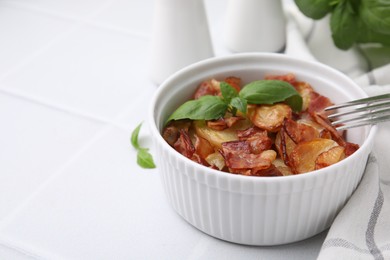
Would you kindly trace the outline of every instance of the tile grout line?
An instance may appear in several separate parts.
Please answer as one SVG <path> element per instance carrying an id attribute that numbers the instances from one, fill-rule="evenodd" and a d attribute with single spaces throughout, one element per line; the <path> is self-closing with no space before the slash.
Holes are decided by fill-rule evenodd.
<path id="1" fill-rule="evenodd" d="M 30 258 L 43 260 L 44 259 L 48 259 L 50 258 L 43 257 L 42 254 L 39 254 L 34 250 L 23 248 L 23 247 L 18 245 L 18 243 L 10 240 L 11 239 L 4 238 L 0 236 L 0 246 L 6 248 L 10 250 L 15 251 L 24 256 L 26 256 Z"/>
<path id="2" fill-rule="evenodd" d="M 53 181 L 63 174 L 62 173 L 80 157 L 84 153 L 98 140 L 102 137 L 113 127 L 109 125 L 104 127 L 98 132 L 87 142 L 64 164 L 50 176 L 44 181 L 24 200 L 22 202 L 0 221 L 0 230 L 6 227 L 13 219 L 20 212 L 36 197 Z M 4 239 L 4 235 L 0 235 L 0 246 Z M 10 244 L 6 246 L 11 249 L 12 245 Z M 17 250 L 23 250 L 21 248 Z"/>
<path id="3" fill-rule="evenodd" d="M 52 16 L 59 18 L 65 19 L 69 21 L 74 22 L 74 24 L 70 26 L 70 29 L 64 31 L 50 40 L 40 48 L 35 51 L 29 55 L 19 63 L 14 66 L 9 70 L 2 74 L 0 74 L 0 82 L 13 73 L 19 70 L 27 65 L 37 57 L 56 43 L 64 39 L 83 25 L 91 25 L 99 28 L 122 33 L 128 35 L 133 35 L 137 37 L 145 39 L 149 39 L 148 34 L 136 33 L 132 32 L 113 26 L 106 25 L 90 21 L 90 18 L 97 16 L 100 13 L 106 8 L 112 4 L 116 0 L 109 0 L 98 9 L 86 16 L 88 18 L 82 19 L 72 18 L 72 17 L 54 13 L 41 8 L 35 8 L 25 5 L 21 4 L 7 3 L 17 7 L 33 11 Z"/>
<path id="4" fill-rule="evenodd" d="M 94 121 L 100 123 L 110 125 L 120 129 L 128 131 L 128 127 L 125 125 L 103 117 L 94 115 L 90 113 L 77 109 L 75 109 L 65 105 L 59 105 L 36 96 L 35 97 L 28 95 L 21 91 L 17 91 L 12 89 L 4 88 L 0 87 L 0 93 L 10 96 L 23 99 L 23 100 L 46 107 L 62 112 L 79 117 Z"/>
<path id="5" fill-rule="evenodd" d="M 111 0 L 102 5 L 102 7 L 98 9 L 86 16 L 86 18 L 80 18 L 59 13 L 60 12 L 54 12 L 46 9 L 34 7 L 28 5 L 17 3 L 13 3 L 11 2 L 7 3 L 13 6 L 13 7 L 23 9 L 50 16 L 57 18 L 60 18 L 67 21 L 85 24 L 99 28 L 120 33 L 127 35 L 131 35 L 145 39 L 150 39 L 150 34 L 146 33 L 137 32 L 129 30 L 116 26 L 106 24 L 102 22 L 92 21 L 91 18 L 95 17 L 116 0 Z"/>
<path id="6" fill-rule="evenodd" d="M 77 161 L 79 157 L 85 153 L 94 143 L 100 139 L 117 125 L 106 124 L 90 139 L 72 156 L 60 167 L 50 176 L 44 181 L 23 201 L 11 212 L 3 218 L 0 222 L 0 229 L 4 228 L 13 218 L 16 215 L 31 201 L 43 190 L 54 180 L 60 176 L 66 169 L 76 161 Z M 130 110 L 130 105 L 115 117 L 115 118 L 119 118 L 125 114 Z"/>

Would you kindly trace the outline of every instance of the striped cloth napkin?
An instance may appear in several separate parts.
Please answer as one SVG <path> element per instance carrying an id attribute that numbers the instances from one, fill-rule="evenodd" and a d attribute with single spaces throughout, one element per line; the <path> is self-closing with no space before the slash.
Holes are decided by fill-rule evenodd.
<path id="1" fill-rule="evenodd" d="M 374 149 L 368 161 L 363 179 L 349 201 L 338 215 L 329 230 L 318 257 L 319 260 L 338 259 L 390 259 L 390 155 L 388 151 L 390 144 L 390 123 L 384 123 L 380 125 Z M 285 54 L 309 60 L 317 60 L 341 71 L 350 77 L 370 95 L 390 93 L 390 48 L 373 44 L 356 47 L 347 51 L 337 50 L 332 41 L 329 26 L 329 16 L 319 21 L 314 21 L 302 15 L 295 6 L 291 4 L 286 11 L 288 19 L 287 30 L 287 41 Z"/>

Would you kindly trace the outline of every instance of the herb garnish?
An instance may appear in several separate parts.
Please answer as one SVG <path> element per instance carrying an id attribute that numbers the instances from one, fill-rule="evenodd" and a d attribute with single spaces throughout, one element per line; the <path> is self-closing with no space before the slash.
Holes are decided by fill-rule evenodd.
<path id="1" fill-rule="evenodd" d="M 166 122 L 167 123 L 172 120 L 188 119 L 195 120 L 210 120 L 222 118 L 227 111 L 235 115 L 239 111 L 244 114 L 246 114 L 247 104 L 273 104 L 279 102 L 284 102 L 291 107 L 294 111 L 299 112 L 302 108 L 302 98 L 292 85 L 284 81 L 276 80 L 258 80 L 250 83 L 244 86 L 242 90 L 238 93 L 232 86 L 225 82 L 221 82 L 220 85 L 222 97 L 218 96 L 213 96 L 207 95 L 195 100 L 190 100 L 181 105 L 178 109 L 173 112 Z"/>
<path id="2" fill-rule="evenodd" d="M 145 168 L 151 169 L 156 167 L 154 163 L 152 155 L 147 151 L 150 149 L 140 147 L 138 140 L 139 133 L 142 125 L 142 123 L 140 123 L 133 131 L 131 135 L 131 143 L 133 147 L 137 150 L 137 162 L 140 167 Z"/>
<path id="3" fill-rule="evenodd" d="M 372 42 L 390 46 L 390 4 L 383 0 L 314 0 L 295 0 L 296 5 L 304 15 L 313 19 L 320 19 L 329 13 L 331 14 L 330 23 L 333 41 L 338 48 L 345 50 L 353 46 L 354 43 L 367 43 Z"/>

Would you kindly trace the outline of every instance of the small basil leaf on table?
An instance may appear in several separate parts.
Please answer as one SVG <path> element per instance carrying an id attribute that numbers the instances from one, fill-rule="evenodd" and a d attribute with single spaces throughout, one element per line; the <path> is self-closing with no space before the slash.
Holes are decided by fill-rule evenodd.
<path id="1" fill-rule="evenodd" d="M 149 150 L 145 148 L 141 148 L 138 150 L 137 157 L 137 164 L 143 168 L 151 169 L 156 167 L 154 163 L 152 155 L 147 151 Z"/>
<path id="2" fill-rule="evenodd" d="M 134 148 L 139 149 L 140 147 L 138 142 L 138 138 L 139 134 L 142 124 L 141 122 L 133 131 L 131 137 L 131 143 Z"/>
<path id="3" fill-rule="evenodd" d="M 239 96 L 244 99 L 250 104 L 272 104 L 285 101 L 285 103 L 291 107 L 295 112 L 301 111 L 302 107 L 302 98 L 292 85 L 284 81 L 276 80 L 257 80 L 259 81 L 254 81 L 244 86 L 244 88 L 240 91 Z"/>
<path id="4" fill-rule="evenodd" d="M 131 135 L 131 140 L 130 140 L 132 145 L 137 151 L 137 164 L 143 168 L 147 168 L 150 169 L 156 167 L 152 156 L 148 151 L 148 150 L 149 149 L 140 147 L 138 140 L 139 133 L 142 125 L 142 123 L 140 123 L 133 131 Z"/>
<path id="5" fill-rule="evenodd" d="M 227 110 L 228 106 L 220 97 L 207 95 L 208 96 L 203 96 L 198 99 L 194 100 L 190 100 L 181 105 L 178 109 L 173 112 L 166 122 L 167 123 L 172 120 L 188 119 L 195 120 L 211 120 L 220 118 L 224 116 Z"/>

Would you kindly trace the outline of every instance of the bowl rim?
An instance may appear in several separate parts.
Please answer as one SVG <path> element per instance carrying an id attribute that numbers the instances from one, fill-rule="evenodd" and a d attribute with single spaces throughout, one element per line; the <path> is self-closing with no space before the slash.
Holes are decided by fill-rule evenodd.
<path id="1" fill-rule="evenodd" d="M 377 129 L 376 125 L 370 126 L 366 126 L 368 133 L 362 144 L 358 150 L 347 158 L 333 165 L 327 167 L 302 174 L 298 174 L 285 176 L 277 176 L 274 178 L 267 176 L 248 176 L 237 174 L 232 174 L 218 170 L 209 168 L 203 165 L 199 164 L 180 154 L 164 140 L 157 126 L 155 115 L 155 108 L 161 96 L 173 86 L 171 84 L 175 82 L 178 77 L 193 70 L 222 62 L 232 62 L 245 59 L 262 59 L 266 58 L 288 60 L 296 63 L 300 63 L 307 66 L 314 66 L 322 70 L 325 70 L 339 77 L 343 78 L 355 87 L 357 91 L 364 97 L 369 97 L 353 80 L 341 72 L 329 66 L 319 62 L 305 60 L 279 53 L 253 53 L 249 52 L 245 53 L 234 54 L 227 56 L 221 56 L 209 58 L 189 65 L 179 70 L 167 78 L 158 88 L 151 100 L 148 113 L 148 122 L 151 133 L 155 140 L 169 153 L 185 164 L 196 168 L 197 171 L 207 171 L 207 174 L 211 174 L 217 177 L 224 177 L 233 180 L 255 182 L 282 182 L 299 181 L 302 179 L 316 178 L 323 175 L 323 173 L 331 174 L 337 171 L 329 171 L 335 167 L 342 167 L 354 158 L 359 156 L 367 151 L 371 152 L 372 146 Z M 184 170 L 182 173 L 185 174 Z M 337 176 L 341 177 L 342 175 Z"/>

